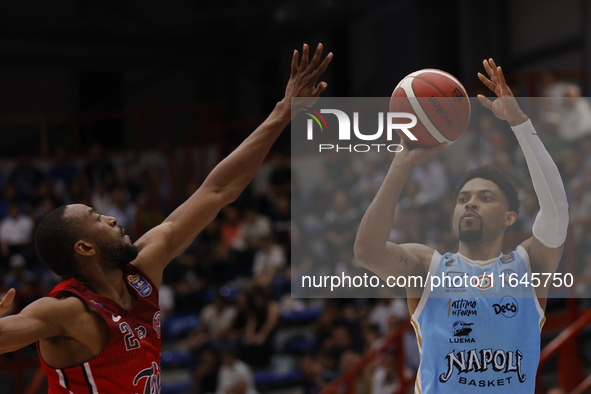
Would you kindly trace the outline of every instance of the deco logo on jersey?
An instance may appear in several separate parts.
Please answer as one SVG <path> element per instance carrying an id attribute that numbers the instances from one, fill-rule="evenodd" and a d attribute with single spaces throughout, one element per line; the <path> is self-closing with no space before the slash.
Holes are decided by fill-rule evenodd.
<path id="1" fill-rule="evenodd" d="M 152 291 L 151 285 L 140 275 L 136 274 L 136 275 L 127 275 L 128 282 L 142 297 L 146 297 L 150 295 Z"/>
<path id="2" fill-rule="evenodd" d="M 493 308 L 496 315 L 502 314 L 505 318 L 512 318 L 517 314 L 518 310 L 518 304 L 515 298 L 509 296 L 505 296 L 497 303 L 493 304 Z"/>

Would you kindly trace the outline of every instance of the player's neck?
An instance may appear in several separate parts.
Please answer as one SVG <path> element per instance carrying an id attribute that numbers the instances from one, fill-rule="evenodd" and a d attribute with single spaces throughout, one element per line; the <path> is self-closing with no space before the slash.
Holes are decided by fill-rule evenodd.
<path id="1" fill-rule="evenodd" d="M 460 241 L 459 246 L 458 252 L 464 256 L 472 260 L 484 261 L 497 258 L 501 253 L 501 242 L 496 241 L 492 242 L 480 242 L 467 244 Z"/>
<path id="2" fill-rule="evenodd" d="M 129 292 L 125 283 L 122 270 L 118 268 L 113 268 L 112 270 L 106 271 L 101 270 L 92 274 L 92 281 L 85 283 L 89 288 L 96 293 L 111 299 L 117 303 L 123 308 L 127 310 L 131 310 L 135 300 Z"/>

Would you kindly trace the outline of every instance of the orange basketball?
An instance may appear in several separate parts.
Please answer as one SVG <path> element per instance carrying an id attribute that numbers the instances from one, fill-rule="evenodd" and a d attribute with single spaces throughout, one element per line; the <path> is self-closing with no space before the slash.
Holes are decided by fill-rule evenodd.
<path id="1" fill-rule="evenodd" d="M 417 124 L 409 131 L 417 138 L 415 142 L 400 130 L 396 130 L 399 136 L 405 140 L 409 147 L 425 146 L 426 147 L 445 142 L 452 143 L 464 133 L 468 124 L 471 112 L 469 99 L 466 91 L 462 84 L 455 77 L 448 73 L 437 69 L 424 69 L 412 73 L 403 78 L 396 87 L 391 97 L 389 108 L 390 112 L 404 112 L 414 114 L 417 118 Z M 393 119 L 401 123 L 408 123 L 408 119 Z"/>

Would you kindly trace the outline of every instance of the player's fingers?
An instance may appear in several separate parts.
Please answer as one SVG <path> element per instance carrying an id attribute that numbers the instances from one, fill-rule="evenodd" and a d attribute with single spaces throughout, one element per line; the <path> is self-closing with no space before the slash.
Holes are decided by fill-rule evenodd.
<path id="1" fill-rule="evenodd" d="M 291 75 L 293 76 L 298 71 L 298 67 L 299 53 L 297 50 L 294 50 L 291 66 Z"/>
<path id="2" fill-rule="evenodd" d="M 315 71 L 318 66 L 319 63 L 320 65 L 320 61 L 322 54 L 323 50 L 323 46 L 322 43 L 319 43 L 316 49 L 314 56 L 311 61 L 309 67 L 309 68 L 312 72 Z"/>
<path id="3" fill-rule="evenodd" d="M 327 86 L 327 83 L 325 82 L 320 82 L 313 91 L 312 94 L 313 97 L 318 97 Z"/>
<path id="4" fill-rule="evenodd" d="M 436 155 L 440 153 L 446 148 L 450 145 L 446 142 L 444 143 L 440 143 L 436 145 L 429 147 L 423 149 L 425 149 L 425 153 L 429 155 L 431 157 Z"/>
<path id="5" fill-rule="evenodd" d="M 497 69 L 497 70 L 499 77 L 499 82 L 503 88 L 503 90 L 506 90 L 512 97 L 512 93 L 506 82 L 502 69 L 499 65 Z"/>
<path id="6" fill-rule="evenodd" d="M 485 59 L 483 62 L 483 64 L 487 73 L 489 77 L 492 82 L 496 83 L 496 77 L 495 72 L 489 63 L 489 61 Z"/>
<path id="7" fill-rule="evenodd" d="M 0 302 L 0 307 L 2 307 L 7 308 L 11 306 L 13 302 L 15 297 L 16 291 L 14 288 L 11 288 L 6 294 Z"/>
<path id="8" fill-rule="evenodd" d="M 495 84 L 485 76 L 479 72 L 477 75 L 478 75 L 478 77 L 485 85 L 487 87 L 494 92 L 495 90 Z"/>
<path id="9" fill-rule="evenodd" d="M 306 44 L 303 45 L 302 57 L 300 65 L 300 70 L 302 71 L 306 70 L 308 66 L 308 62 L 309 46 Z"/>
<path id="10" fill-rule="evenodd" d="M 489 63 L 491 67 L 493 70 L 497 70 L 497 66 L 493 58 L 489 58 Z"/>
<path id="11" fill-rule="evenodd" d="M 492 101 L 487 98 L 483 95 L 480 94 L 477 96 L 483 106 L 489 109 L 492 109 L 493 103 Z"/>
<path id="12" fill-rule="evenodd" d="M 332 52 L 330 52 L 323 61 L 314 72 L 313 76 L 314 78 L 318 78 L 326 69 L 330 63 L 333 57 L 333 56 Z"/>

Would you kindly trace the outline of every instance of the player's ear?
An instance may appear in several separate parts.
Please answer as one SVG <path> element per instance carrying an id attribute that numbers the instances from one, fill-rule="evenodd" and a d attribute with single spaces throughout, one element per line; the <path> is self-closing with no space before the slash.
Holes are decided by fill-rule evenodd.
<path id="1" fill-rule="evenodd" d="M 93 244 L 83 240 L 79 240 L 74 246 L 75 252 L 83 256 L 92 256 L 96 254 L 96 249 Z"/>
<path id="2" fill-rule="evenodd" d="M 507 228 L 508 227 L 512 226 L 515 222 L 517 218 L 517 216 L 516 212 L 512 211 L 509 211 L 505 213 L 505 217 L 504 224 Z"/>

